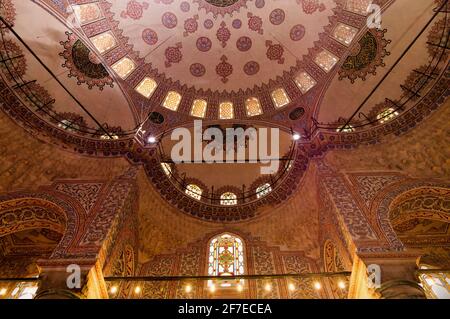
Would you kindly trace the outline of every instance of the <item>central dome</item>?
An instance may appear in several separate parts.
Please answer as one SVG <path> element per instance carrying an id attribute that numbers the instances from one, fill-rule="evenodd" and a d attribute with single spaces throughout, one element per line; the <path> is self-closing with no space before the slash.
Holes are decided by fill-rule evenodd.
<path id="1" fill-rule="evenodd" d="M 133 47 L 156 74 L 168 82 L 193 87 L 196 91 L 237 93 L 245 90 L 258 91 L 269 86 L 276 86 L 293 79 L 299 71 L 303 58 L 320 38 L 337 4 L 332 0 L 324 0 L 306 3 L 295 0 L 276 1 L 216 0 L 166 1 L 156 1 L 150 4 L 138 1 L 125 2 L 116 0 L 111 2 L 112 23 L 118 22 L 119 29 Z"/>

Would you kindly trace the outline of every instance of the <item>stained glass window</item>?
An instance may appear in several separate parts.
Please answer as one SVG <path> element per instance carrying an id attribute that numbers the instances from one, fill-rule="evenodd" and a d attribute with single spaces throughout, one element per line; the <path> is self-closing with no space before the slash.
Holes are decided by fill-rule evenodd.
<path id="1" fill-rule="evenodd" d="M 194 184 L 190 184 L 186 186 L 186 190 L 185 191 L 187 195 L 195 199 L 200 200 L 201 200 L 202 190 L 201 188 Z"/>
<path id="2" fill-rule="evenodd" d="M 224 120 L 233 119 L 234 117 L 234 108 L 232 103 L 230 102 L 224 102 L 219 105 L 219 118 Z"/>
<path id="3" fill-rule="evenodd" d="M 36 282 L 19 282 L 10 293 L 8 299 L 33 299 L 35 296 L 38 289 L 38 283 Z"/>
<path id="4" fill-rule="evenodd" d="M 223 205 L 231 206 L 232 205 L 237 205 L 237 198 L 236 194 L 229 192 L 225 192 L 227 193 L 223 193 L 220 197 L 220 204 Z"/>
<path id="5" fill-rule="evenodd" d="M 280 108 L 290 103 L 290 100 L 286 92 L 283 88 L 280 88 L 275 90 L 271 93 L 272 99 L 274 103 L 277 108 Z"/>
<path id="6" fill-rule="evenodd" d="M 174 91 L 169 91 L 163 103 L 163 106 L 168 109 L 173 111 L 177 111 L 179 105 L 181 101 L 182 97 L 180 94 Z"/>
<path id="7" fill-rule="evenodd" d="M 400 114 L 392 108 L 389 108 L 381 112 L 377 115 L 377 120 L 382 124 L 394 118 Z"/>
<path id="8" fill-rule="evenodd" d="M 254 116 L 261 115 L 262 113 L 262 109 L 259 101 L 258 98 L 254 97 L 250 98 L 248 98 L 245 103 L 246 108 L 248 117 L 249 116 Z"/>
<path id="9" fill-rule="evenodd" d="M 450 278 L 448 274 L 437 271 L 434 273 L 428 273 L 420 275 L 420 280 L 423 287 L 427 296 L 427 298 L 432 299 L 450 299 Z M 421 266 L 421 269 L 430 269 L 426 266 Z"/>
<path id="10" fill-rule="evenodd" d="M 59 122 L 57 126 L 65 130 L 70 132 L 74 132 L 75 130 L 79 130 L 79 126 L 76 124 L 72 123 L 72 121 L 63 119 L 65 120 L 61 120 L 60 124 Z"/>
<path id="11" fill-rule="evenodd" d="M 151 78 L 147 77 L 145 77 L 136 88 L 136 91 L 142 95 L 147 98 L 150 98 L 156 89 L 157 88 L 157 84 L 156 81 Z"/>
<path id="12" fill-rule="evenodd" d="M 207 101 L 200 99 L 195 99 L 192 105 L 191 114 L 191 115 L 195 117 L 204 118 L 206 114 L 207 106 Z"/>
<path id="13" fill-rule="evenodd" d="M 262 197 L 267 195 L 268 194 L 272 191 L 271 185 L 269 183 L 265 183 L 264 185 L 259 186 L 256 190 L 256 194 L 258 199 Z"/>
<path id="14" fill-rule="evenodd" d="M 211 276 L 234 276 L 243 275 L 245 270 L 244 250 L 243 241 L 238 237 L 234 235 L 226 233 L 227 234 L 222 234 L 214 238 L 210 241 L 209 247 L 208 274 Z M 231 286 L 230 282 L 222 282 L 221 286 L 224 287 Z M 209 285 L 212 283 L 209 280 Z"/>
<path id="15" fill-rule="evenodd" d="M 340 127 L 337 130 L 336 128 L 336 132 L 349 133 L 355 132 L 354 131 L 354 127 L 351 125 L 349 124 L 344 127 L 344 125 Z"/>
<path id="16" fill-rule="evenodd" d="M 135 63 L 129 58 L 128 57 L 124 57 L 113 65 L 112 64 L 112 69 L 123 79 L 125 79 L 128 75 L 132 73 L 136 67 Z"/>
<path id="17" fill-rule="evenodd" d="M 172 169 L 170 165 L 171 164 L 165 163 L 161 163 L 161 166 L 164 172 L 167 176 L 170 176 L 172 173 Z"/>

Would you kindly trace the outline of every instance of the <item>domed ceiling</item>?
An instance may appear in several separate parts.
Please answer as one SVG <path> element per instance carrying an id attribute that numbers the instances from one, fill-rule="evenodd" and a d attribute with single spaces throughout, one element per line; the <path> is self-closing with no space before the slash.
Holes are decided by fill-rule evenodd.
<path id="1" fill-rule="evenodd" d="M 335 148 L 349 148 L 378 142 L 388 135 L 401 133 L 412 127 L 445 100 L 448 76 L 445 72 L 449 57 L 440 48 L 449 28 L 443 15 L 432 18 L 442 1 L 370 0 L 93 0 L 4 0 L 0 9 L 1 16 L 13 29 L 3 28 L 1 52 L 2 90 L 2 109 L 37 137 L 84 155 L 97 156 L 124 156 L 132 163 L 143 164 L 149 177 L 164 197 L 185 212 L 205 219 L 238 220 L 256 216 L 261 205 L 274 205 L 286 199 L 299 183 L 310 158 Z M 259 165 L 230 164 L 226 166 L 180 165 L 169 161 L 160 147 L 170 145 L 166 140 L 172 130 L 179 127 L 191 127 L 195 119 L 203 119 L 204 125 L 224 128 L 235 126 L 281 128 L 280 171 L 272 176 L 258 176 Z M 270 194 L 261 199 L 253 193 L 232 207 L 224 207 L 209 196 L 218 191 L 232 190 L 245 193 L 266 182 L 272 185 Z M 368 29 L 368 7 L 373 2 L 383 10 L 383 27 Z M 183 190 L 188 181 L 195 182 L 209 195 L 197 200 Z M 182 181 L 181 191 L 173 181 L 176 177 Z M 292 139 L 293 132 L 301 138 L 297 142 Z M 416 39 L 409 53 L 403 52 Z"/>

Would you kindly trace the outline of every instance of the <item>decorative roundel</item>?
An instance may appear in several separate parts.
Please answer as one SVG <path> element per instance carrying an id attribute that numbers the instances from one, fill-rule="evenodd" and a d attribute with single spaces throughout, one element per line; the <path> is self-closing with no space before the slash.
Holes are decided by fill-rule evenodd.
<path id="1" fill-rule="evenodd" d="M 158 41 L 158 36 L 156 32 L 154 30 L 147 28 L 142 33 L 142 35 L 143 41 L 149 45 L 155 45 Z"/>
<path id="2" fill-rule="evenodd" d="M 255 31 L 259 33 L 262 33 L 263 20 L 259 17 L 254 15 L 250 15 L 248 21 L 248 25 L 250 30 Z"/>
<path id="3" fill-rule="evenodd" d="M 305 28 L 303 25 L 299 24 L 293 27 L 290 32 L 290 36 L 293 41 L 297 41 L 302 40 L 305 34 Z"/>
<path id="4" fill-rule="evenodd" d="M 164 120 L 164 116 L 161 113 L 157 112 L 152 112 L 149 117 L 149 119 L 152 123 L 157 124 L 159 125 L 163 123 L 165 119 Z"/>
<path id="5" fill-rule="evenodd" d="M 166 67 L 170 67 L 172 64 L 181 62 L 183 55 L 181 51 L 181 43 L 178 43 L 176 46 L 172 47 L 168 47 L 165 52 L 166 62 Z"/>
<path id="6" fill-rule="evenodd" d="M 200 77 L 204 75 L 206 73 L 206 69 L 202 64 L 198 63 L 195 63 L 190 66 L 190 71 L 192 75 L 196 77 Z"/>
<path id="7" fill-rule="evenodd" d="M 166 28 L 171 29 L 175 28 L 177 26 L 178 22 L 176 15 L 170 12 L 167 12 L 163 14 L 162 19 L 162 23 Z"/>
<path id="8" fill-rule="evenodd" d="M 204 52 L 206 52 L 210 50 L 212 46 L 212 41 L 207 37 L 201 37 L 197 39 L 196 45 L 199 51 Z"/>
<path id="9" fill-rule="evenodd" d="M 247 63 L 246 63 L 244 67 L 244 71 L 247 75 L 251 76 L 256 74 L 259 72 L 260 68 L 259 64 L 255 61 L 251 61 Z"/>
<path id="10" fill-rule="evenodd" d="M 188 2 L 184 1 L 180 4 L 180 8 L 182 12 L 188 12 L 190 9 L 190 4 Z"/>
<path id="11" fill-rule="evenodd" d="M 239 50 L 243 52 L 250 50 L 252 46 L 252 42 L 251 38 L 250 38 L 246 36 L 242 36 L 237 40 L 236 45 Z"/>
<path id="12" fill-rule="evenodd" d="M 294 121 L 300 119 L 305 113 L 305 112 L 304 108 L 300 107 L 299 107 L 295 109 L 289 114 L 289 118 Z"/>
<path id="13" fill-rule="evenodd" d="M 263 8 L 265 5 L 265 0 L 256 0 L 255 2 L 255 6 L 259 9 Z"/>
<path id="14" fill-rule="evenodd" d="M 271 23 L 274 25 L 279 25 L 283 23 L 285 19 L 285 13 L 281 8 L 280 10 L 279 8 L 272 11 L 269 18 Z"/>
<path id="15" fill-rule="evenodd" d="M 206 29 L 210 29 L 213 28 L 214 24 L 214 22 L 210 19 L 208 19 L 204 21 L 204 26 Z"/>
<path id="16" fill-rule="evenodd" d="M 197 31 L 198 27 L 198 21 L 197 23 L 198 16 L 195 18 L 189 18 L 185 21 L 184 26 L 185 32 L 188 33 L 193 33 Z"/>
<path id="17" fill-rule="evenodd" d="M 242 25 L 242 21 L 240 19 L 236 19 L 234 20 L 233 20 L 232 24 L 233 28 L 238 29 L 240 29 Z"/>

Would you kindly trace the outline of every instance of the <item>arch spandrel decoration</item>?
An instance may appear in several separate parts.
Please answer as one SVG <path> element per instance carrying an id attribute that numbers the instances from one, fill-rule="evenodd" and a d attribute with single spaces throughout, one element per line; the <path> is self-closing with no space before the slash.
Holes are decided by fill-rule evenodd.
<path id="1" fill-rule="evenodd" d="M 372 206 L 372 213 L 376 216 L 378 225 L 392 248 L 403 250 L 404 246 L 393 228 L 391 217 L 395 217 L 400 216 L 396 205 L 400 203 L 406 203 L 410 200 L 418 199 L 426 197 L 426 194 L 433 195 L 430 199 L 433 198 L 440 204 L 434 205 L 441 208 L 436 211 L 430 211 L 429 205 L 422 205 L 427 202 L 422 199 L 421 204 L 412 210 L 406 210 L 407 214 L 402 217 L 406 220 L 423 216 L 431 216 L 434 218 L 443 218 L 447 220 L 447 213 L 442 212 L 442 209 L 448 210 L 448 204 L 448 200 L 450 184 L 442 182 L 433 182 L 417 180 L 409 180 L 398 184 L 393 185 L 383 190 L 383 196 L 379 196 L 376 202 Z"/>
<path id="2" fill-rule="evenodd" d="M 63 210 L 55 204 L 45 200 L 34 198 L 21 198 L 19 199 L 13 199 L 2 202 L 0 202 L 0 237 L 13 233 L 39 228 L 46 228 L 51 229 L 59 233 L 64 233 L 66 227 L 67 219 Z"/>

